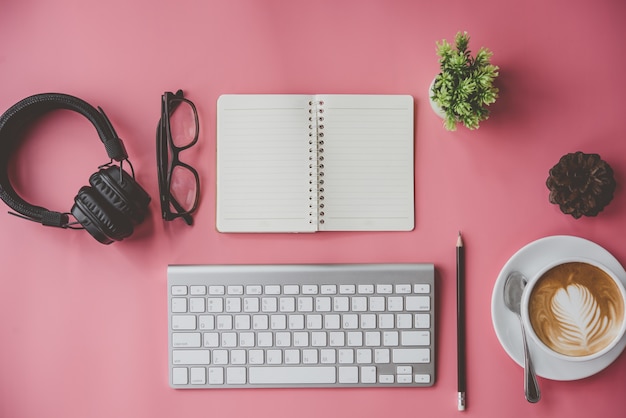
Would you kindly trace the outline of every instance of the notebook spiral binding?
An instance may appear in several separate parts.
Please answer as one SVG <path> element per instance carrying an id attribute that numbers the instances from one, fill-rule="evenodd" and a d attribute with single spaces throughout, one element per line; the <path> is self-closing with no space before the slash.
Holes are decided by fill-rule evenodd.
<path id="1" fill-rule="evenodd" d="M 324 114 L 323 101 L 309 101 L 309 166 L 310 170 L 309 175 L 310 193 L 310 223 L 316 222 L 320 224 L 324 224 L 324 170 L 324 131 Z"/>

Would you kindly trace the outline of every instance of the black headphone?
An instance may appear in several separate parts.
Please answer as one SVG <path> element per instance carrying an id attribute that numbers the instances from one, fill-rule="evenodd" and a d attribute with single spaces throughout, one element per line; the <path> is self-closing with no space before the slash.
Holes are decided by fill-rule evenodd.
<path id="1" fill-rule="evenodd" d="M 142 222 L 147 214 L 150 197 L 147 193 L 134 179 L 134 171 L 122 141 L 117 135 L 111 123 L 101 108 L 97 110 L 84 101 L 70 95 L 55 93 L 45 93 L 28 97 L 20 101 L 7 110 L 0 118 L 0 198 L 9 206 L 21 215 L 13 214 L 48 226 L 75 229 L 85 229 L 101 243 L 106 244 L 122 240 L 132 234 L 135 226 Z M 8 165 L 11 154 L 17 147 L 25 128 L 37 118 L 48 112 L 57 109 L 65 109 L 77 112 L 86 117 L 95 127 L 111 161 L 99 167 L 99 171 L 91 175 L 89 179 L 90 186 L 83 186 L 74 199 L 74 204 L 69 213 L 63 213 L 32 205 L 24 200 L 16 193 L 9 180 Z M 122 165 L 125 160 L 131 168 L 132 176 L 122 169 Z M 70 222 L 69 215 L 73 216 L 77 222 Z M 119 166 L 113 164 L 114 160 L 120 163 Z"/>

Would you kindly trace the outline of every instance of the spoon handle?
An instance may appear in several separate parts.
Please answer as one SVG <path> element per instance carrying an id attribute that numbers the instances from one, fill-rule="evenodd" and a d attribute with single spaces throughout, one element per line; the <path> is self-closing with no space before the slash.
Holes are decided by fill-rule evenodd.
<path id="1" fill-rule="evenodd" d="M 535 403 L 539 401 L 541 397 L 539 386 L 537 380 L 532 361 L 530 357 L 526 338 L 525 327 L 521 324 L 522 335 L 524 348 L 524 384 L 525 394 L 527 401 L 531 403 Z"/>

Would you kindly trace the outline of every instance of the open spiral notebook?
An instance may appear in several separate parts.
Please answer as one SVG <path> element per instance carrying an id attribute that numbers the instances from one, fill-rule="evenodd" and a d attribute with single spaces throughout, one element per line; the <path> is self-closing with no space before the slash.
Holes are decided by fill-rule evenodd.
<path id="1" fill-rule="evenodd" d="M 414 99 L 408 95 L 222 95 L 217 101 L 217 198 L 216 225 L 219 232 L 304 232 L 327 231 L 406 231 L 414 229 Z"/>

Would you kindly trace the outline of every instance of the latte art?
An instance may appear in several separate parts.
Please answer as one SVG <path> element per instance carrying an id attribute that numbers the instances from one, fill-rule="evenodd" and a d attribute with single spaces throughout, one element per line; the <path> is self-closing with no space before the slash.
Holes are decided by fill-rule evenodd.
<path id="1" fill-rule="evenodd" d="M 578 262 L 560 264 L 546 272 L 533 287 L 528 304 L 530 321 L 534 332 L 545 345 L 554 351 L 564 355 L 577 357 L 591 355 L 602 350 L 610 344 L 619 333 L 624 316 L 624 304 L 620 290 L 610 277 L 601 269 L 588 263 Z"/>
<path id="2" fill-rule="evenodd" d="M 599 305 L 594 296 L 586 287 L 578 284 L 573 284 L 564 289 L 559 289 L 554 296 L 551 308 L 558 326 L 549 329 L 549 338 L 553 342 L 555 351 L 571 355 L 577 355 L 597 352 L 609 343 L 612 338 L 610 331 L 614 324 L 614 315 L 610 316 L 602 315 Z"/>

